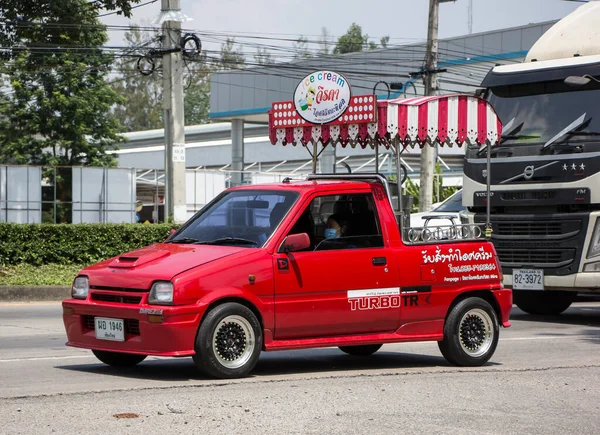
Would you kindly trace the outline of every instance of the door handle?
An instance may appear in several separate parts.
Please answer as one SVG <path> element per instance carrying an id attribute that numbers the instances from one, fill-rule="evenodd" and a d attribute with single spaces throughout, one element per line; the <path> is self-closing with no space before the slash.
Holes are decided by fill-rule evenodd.
<path id="1" fill-rule="evenodd" d="M 387 265 L 387 258 L 385 257 L 373 257 L 372 260 L 372 264 L 375 266 L 383 266 Z"/>

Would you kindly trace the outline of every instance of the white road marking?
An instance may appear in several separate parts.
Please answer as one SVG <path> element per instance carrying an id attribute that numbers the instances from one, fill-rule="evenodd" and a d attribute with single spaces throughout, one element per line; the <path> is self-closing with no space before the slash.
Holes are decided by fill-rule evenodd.
<path id="1" fill-rule="evenodd" d="M 31 361 L 54 360 L 74 359 L 85 358 L 92 358 L 95 356 L 92 354 L 88 355 L 75 355 L 71 356 L 49 357 L 32 357 L 28 358 L 6 359 L 0 359 L 0 363 L 20 362 L 27 361 Z"/>

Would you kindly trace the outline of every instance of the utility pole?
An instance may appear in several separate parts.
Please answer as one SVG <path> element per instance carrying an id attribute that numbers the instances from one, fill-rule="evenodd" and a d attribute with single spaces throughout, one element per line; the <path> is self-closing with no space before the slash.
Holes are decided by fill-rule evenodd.
<path id="1" fill-rule="evenodd" d="M 469 0 L 468 9 L 468 34 L 472 34 L 473 30 L 473 0 Z"/>
<path id="2" fill-rule="evenodd" d="M 429 96 L 436 95 L 438 88 L 438 83 L 436 74 L 438 57 L 438 18 L 439 4 L 441 0 L 430 0 L 429 7 L 429 14 L 426 61 L 424 78 L 425 80 L 425 95 Z M 432 203 L 433 183 L 433 177 L 435 166 L 436 151 L 434 147 L 426 145 L 421 149 L 420 172 L 419 207 L 419 212 L 426 212 L 431 210 Z"/>
<path id="3" fill-rule="evenodd" d="M 184 223 L 187 219 L 185 161 L 184 104 L 183 87 L 183 60 L 181 42 L 181 22 L 168 19 L 163 22 L 163 94 L 165 145 L 165 220 L 169 217 L 173 217 L 175 223 Z M 170 17 L 176 16 L 180 9 L 180 0 L 162 0 L 161 13 Z"/>

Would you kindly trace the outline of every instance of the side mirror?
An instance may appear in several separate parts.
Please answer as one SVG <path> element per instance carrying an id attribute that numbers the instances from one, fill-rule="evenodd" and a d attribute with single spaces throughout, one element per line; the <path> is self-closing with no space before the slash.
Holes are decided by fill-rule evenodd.
<path id="1" fill-rule="evenodd" d="M 295 252 L 303 250 L 308 248 L 311 246 L 310 239 L 307 233 L 296 234 L 290 235 L 284 240 L 283 245 L 283 252 Z"/>

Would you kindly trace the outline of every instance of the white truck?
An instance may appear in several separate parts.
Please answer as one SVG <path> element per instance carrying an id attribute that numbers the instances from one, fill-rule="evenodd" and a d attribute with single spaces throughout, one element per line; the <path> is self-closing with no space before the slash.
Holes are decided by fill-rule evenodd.
<path id="1" fill-rule="evenodd" d="M 505 285 L 512 288 L 516 305 L 524 311 L 533 314 L 559 314 L 568 308 L 578 293 L 600 293 L 600 28 L 600 2 L 591 2 L 583 5 L 550 28 L 532 47 L 523 63 L 493 67 L 482 83 L 485 98 L 492 103 L 504 125 L 502 139 L 498 145 L 491 148 L 491 182 L 490 205 L 493 241 L 501 262 Z M 464 168 L 463 203 L 467 208 L 462 220 L 479 223 L 485 222 L 487 199 L 486 185 L 487 169 L 486 149 L 472 147 L 466 151 Z"/>

